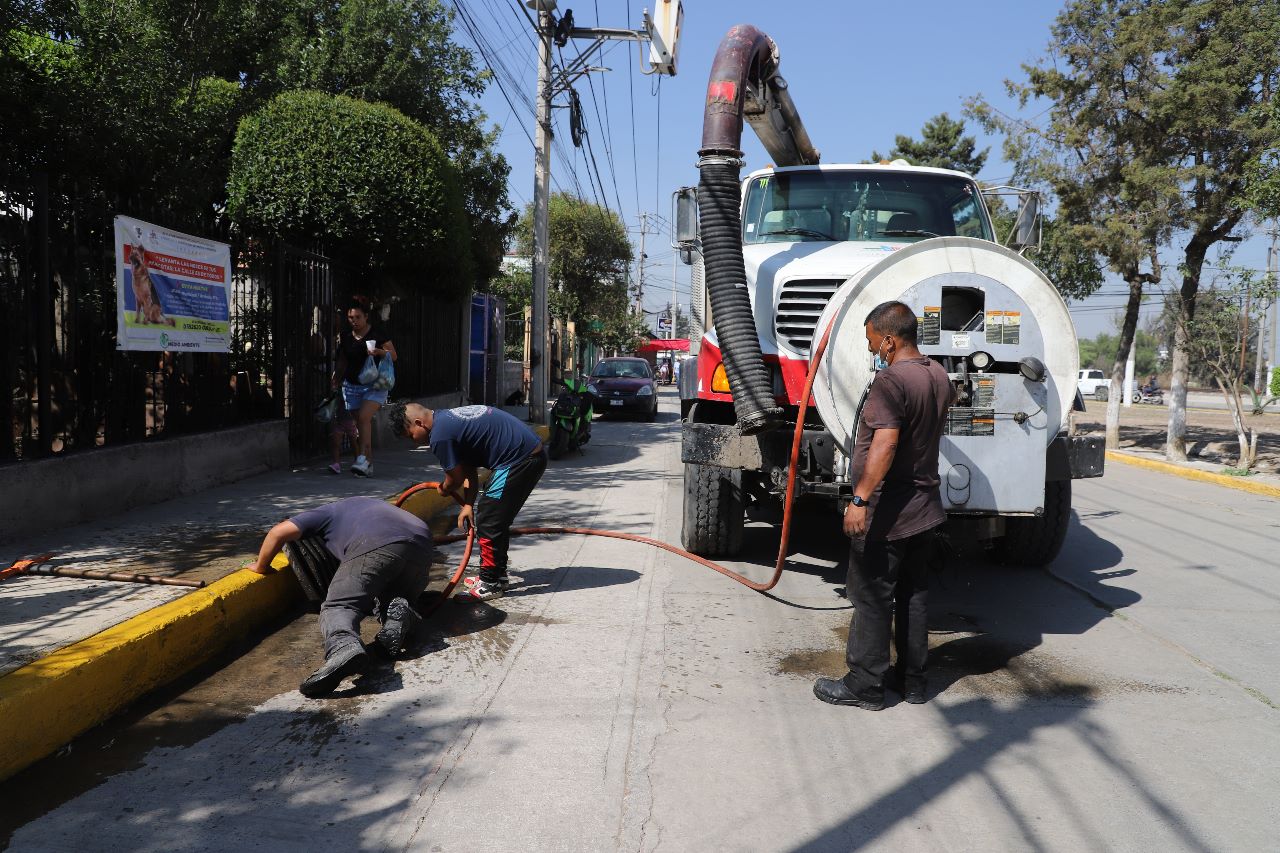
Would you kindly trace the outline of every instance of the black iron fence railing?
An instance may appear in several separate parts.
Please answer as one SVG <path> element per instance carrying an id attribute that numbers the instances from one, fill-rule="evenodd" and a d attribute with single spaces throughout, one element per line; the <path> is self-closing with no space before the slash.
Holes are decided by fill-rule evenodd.
<path id="1" fill-rule="evenodd" d="M 0 465 L 168 436 L 197 433 L 273 418 L 288 418 L 291 452 L 296 461 L 323 451 L 328 438 L 311 413 L 327 394 L 346 297 L 357 280 L 363 293 L 371 290 L 369 274 L 345 269 L 319 250 L 232 237 L 214 220 L 200 221 L 124 199 L 86 198 L 39 175 L 17 177 L 0 172 Z M 117 350 L 114 215 L 121 214 L 231 244 L 230 352 L 138 352 Z M 462 348 L 461 303 L 416 294 L 390 301 L 387 319 L 399 352 L 395 397 L 446 392 L 459 387 Z"/>

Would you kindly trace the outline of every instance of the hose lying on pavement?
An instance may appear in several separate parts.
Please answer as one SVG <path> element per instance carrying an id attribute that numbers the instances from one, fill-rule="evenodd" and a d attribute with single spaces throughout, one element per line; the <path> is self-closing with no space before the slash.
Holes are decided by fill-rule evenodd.
<path id="1" fill-rule="evenodd" d="M 757 592 L 766 592 L 777 586 L 785 567 L 795 495 L 796 468 L 803 435 L 803 425 L 817 369 L 828 345 L 831 329 L 830 324 L 822 335 L 816 348 L 813 352 L 796 420 L 789 463 L 781 538 L 773 575 L 766 583 L 756 582 L 728 568 L 665 542 L 646 536 L 609 530 L 575 527 L 523 527 L 511 529 L 510 535 L 575 535 L 598 536 L 642 543 L 656 547 L 690 560 L 719 573 Z M 435 537 L 435 544 L 445 544 L 465 540 L 466 544 L 463 556 L 436 606 L 449 597 L 463 576 L 470 559 L 475 536 L 475 529 L 473 524 L 467 533 Z M 424 490 L 438 488 L 437 482 L 423 482 L 408 488 L 395 499 L 394 504 L 400 507 L 412 495 Z M 454 500 L 461 504 L 461 498 L 455 493 Z"/>

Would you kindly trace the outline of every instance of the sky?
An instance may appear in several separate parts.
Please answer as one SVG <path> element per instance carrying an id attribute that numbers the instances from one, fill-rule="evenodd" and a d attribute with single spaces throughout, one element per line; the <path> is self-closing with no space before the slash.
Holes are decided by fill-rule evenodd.
<path id="1" fill-rule="evenodd" d="M 1046 0 L 991 0 L 965 8 L 937 0 L 872 4 L 862 0 L 794 0 L 789 4 L 751 0 L 684 0 L 684 25 L 678 50 L 677 76 L 666 78 L 642 75 L 636 43 L 608 42 L 589 64 L 610 69 L 579 78 L 575 83 L 587 121 L 589 148 L 575 149 L 570 140 L 567 109 L 553 109 L 558 142 L 552 157 L 553 191 L 564 190 L 607 205 L 622 216 L 639 256 L 641 213 L 656 214 L 645 240 L 645 309 L 657 313 L 671 300 L 673 270 L 677 301 L 688 306 L 689 272 L 669 246 L 670 193 L 682 186 L 696 184 L 704 98 L 712 58 L 722 37 L 734 24 L 752 24 L 773 38 L 780 51 L 780 68 L 823 163 L 859 162 L 892 148 L 897 133 L 919 138 L 924 122 L 943 111 L 960 119 L 965 99 L 981 94 L 998 108 L 1013 112 L 1017 107 L 1005 94 L 1005 79 L 1024 80 L 1020 66 L 1044 56 L 1052 23 L 1063 4 Z M 492 84 L 481 100 L 488 119 L 502 129 L 499 147 L 511 166 L 509 185 L 512 203 L 521 209 L 534 196 L 533 105 L 536 87 L 536 48 L 523 0 L 447 0 L 459 10 L 456 39 L 469 47 L 475 43 L 464 23 L 469 22 L 489 49 L 478 61 L 498 67 L 508 92 Z M 577 27 L 640 28 L 643 10 L 663 0 L 559 0 L 557 16 L 572 8 Z M 1080 338 L 1114 330 L 1127 290 L 1113 275 L 1096 296 L 1071 306 Z M 1013 169 L 1001 158 L 1001 140 L 968 121 L 968 131 L 991 153 L 978 178 L 992 183 L 1009 181 Z M 1257 235 L 1236 247 L 1233 264 L 1265 269 L 1269 238 Z M 744 131 L 745 173 L 770 162 L 748 127 Z M 573 40 L 555 56 L 566 64 L 591 42 Z M 1143 321 L 1159 312 L 1159 299 L 1151 299 L 1140 314 Z M 597 185 L 590 166 L 592 153 L 600 177 Z"/>

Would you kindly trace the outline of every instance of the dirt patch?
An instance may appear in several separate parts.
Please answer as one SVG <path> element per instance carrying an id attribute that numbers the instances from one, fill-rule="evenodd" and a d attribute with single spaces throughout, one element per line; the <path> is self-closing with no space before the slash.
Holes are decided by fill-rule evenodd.
<path id="1" fill-rule="evenodd" d="M 929 686 L 932 694 L 953 690 L 975 695 L 1067 703 L 1092 701 L 1105 696 L 1140 693 L 1186 693 L 1185 687 L 1111 678 L 1096 672 L 1086 672 L 1055 658 L 1036 647 L 1029 647 L 983 631 L 930 629 Z M 775 670 L 778 674 L 810 679 L 820 676 L 836 677 L 846 672 L 845 655 L 848 627 L 832 628 L 833 642 L 828 648 L 795 651 L 779 658 Z M 960 622 L 973 620 L 958 616 Z"/>
<path id="2" fill-rule="evenodd" d="M 1239 446 L 1232 417 L 1229 411 L 1191 408 L 1187 412 L 1188 458 L 1226 467 L 1234 467 L 1238 458 Z M 1168 406 L 1134 405 L 1120 412 L 1120 448 L 1162 453 L 1167 438 Z M 1280 414 L 1272 406 L 1265 415 L 1246 415 L 1245 424 L 1259 434 L 1258 459 L 1255 469 L 1258 473 L 1280 475 Z M 1086 412 L 1075 414 L 1077 433 L 1104 434 L 1107 403 L 1086 400 Z"/>

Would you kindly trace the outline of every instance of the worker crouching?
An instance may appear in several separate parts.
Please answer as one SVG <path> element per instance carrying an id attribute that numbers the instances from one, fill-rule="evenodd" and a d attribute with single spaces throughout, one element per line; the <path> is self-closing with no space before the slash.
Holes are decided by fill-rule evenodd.
<path id="1" fill-rule="evenodd" d="M 383 604 L 378 615 L 383 624 L 374 641 L 380 652 L 392 658 L 403 651 L 422 622 L 413 606 L 427 586 L 434 555 L 432 537 L 426 523 L 410 513 L 384 501 L 368 497 L 353 497 L 302 513 L 274 526 L 265 536 L 252 570 L 260 574 L 269 574 L 272 561 L 286 543 L 310 536 L 322 537 L 326 547 L 339 561 L 339 567 L 330 584 L 320 611 L 320 626 L 324 639 L 325 663 L 300 684 L 300 692 L 309 698 L 331 694 L 345 677 L 365 671 L 370 657 L 360 637 L 360 622 L 374 612 L 375 599 Z"/>

